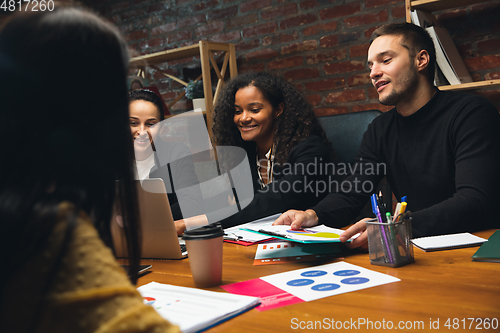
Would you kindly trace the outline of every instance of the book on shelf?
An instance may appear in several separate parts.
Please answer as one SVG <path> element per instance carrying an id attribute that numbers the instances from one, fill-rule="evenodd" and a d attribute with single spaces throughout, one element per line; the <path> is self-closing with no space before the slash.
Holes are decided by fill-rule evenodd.
<path id="1" fill-rule="evenodd" d="M 434 85 L 438 87 L 441 86 L 450 84 L 446 78 L 438 65 L 436 65 L 435 68 Z"/>
<path id="2" fill-rule="evenodd" d="M 411 18 L 413 23 L 423 28 L 425 28 L 431 26 L 435 26 L 437 25 L 437 21 L 436 17 L 432 14 L 431 13 L 419 10 L 412 10 L 410 13 Z"/>
<path id="3" fill-rule="evenodd" d="M 473 81 L 448 31 L 444 28 L 435 26 L 425 28 L 433 39 L 436 51 L 436 61 L 446 78 L 450 84 L 454 84 L 469 83 Z"/>
<path id="4" fill-rule="evenodd" d="M 448 31 L 444 28 L 438 26 L 436 17 L 431 13 L 419 10 L 412 10 L 410 14 L 413 23 L 427 30 L 433 40 L 436 51 L 436 60 L 437 66 L 446 79 L 444 81 L 439 75 L 439 70 L 436 74 L 435 84 L 439 86 L 447 84 L 446 81 L 452 85 L 472 82 L 472 79 Z"/>

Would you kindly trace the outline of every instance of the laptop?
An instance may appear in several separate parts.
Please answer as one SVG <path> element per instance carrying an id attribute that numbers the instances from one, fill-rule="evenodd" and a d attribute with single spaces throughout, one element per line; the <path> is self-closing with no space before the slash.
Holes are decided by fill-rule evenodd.
<path id="1" fill-rule="evenodd" d="M 176 228 L 171 211 L 164 182 L 159 178 L 136 180 L 136 183 L 140 213 L 140 220 L 142 232 L 142 258 L 161 259 L 182 259 L 187 257 L 187 253 L 184 241 L 177 236 Z M 127 250 L 124 231 L 122 225 L 122 219 L 120 215 L 113 214 L 111 225 L 111 229 L 113 241 L 117 257 L 122 258 L 127 257 Z"/>

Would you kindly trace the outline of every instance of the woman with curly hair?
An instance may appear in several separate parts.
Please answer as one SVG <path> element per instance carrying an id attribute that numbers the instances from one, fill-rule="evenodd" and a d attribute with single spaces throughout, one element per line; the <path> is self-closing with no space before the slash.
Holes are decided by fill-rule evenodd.
<path id="1" fill-rule="evenodd" d="M 208 223 L 219 222 L 226 228 L 285 211 L 293 207 L 312 207 L 327 194 L 329 185 L 325 164 L 331 163 L 332 153 L 331 146 L 311 107 L 302 95 L 291 84 L 267 72 L 242 74 L 232 79 L 221 92 L 214 110 L 214 121 L 213 130 L 216 146 L 230 146 L 243 148 L 247 153 L 252 177 L 254 197 L 249 204 L 231 216 L 227 217 L 211 213 L 207 213 Z M 185 228 L 178 225 L 178 231 Z"/>

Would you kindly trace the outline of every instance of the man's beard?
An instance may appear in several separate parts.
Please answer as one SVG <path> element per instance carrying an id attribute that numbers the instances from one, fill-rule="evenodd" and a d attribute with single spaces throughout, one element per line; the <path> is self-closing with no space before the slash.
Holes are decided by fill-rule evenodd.
<path id="1" fill-rule="evenodd" d="M 395 82 L 400 87 L 396 88 L 392 80 L 391 82 L 393 85 L 393 89 L 390 94 L 382 99 L 379 95 L 379 102 L 384 105 L 394 106 L 403 100 L 408 99 L 415 90 L 418 85 L 418 73 L 415 67 L 412 64 L 405 76 L 401 78 L 400 82 Z"/>

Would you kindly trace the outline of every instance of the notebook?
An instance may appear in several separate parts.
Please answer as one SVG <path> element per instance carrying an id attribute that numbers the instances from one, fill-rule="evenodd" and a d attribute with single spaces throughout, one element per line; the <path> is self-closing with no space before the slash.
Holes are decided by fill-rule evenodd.
<path id="1" fill-rule="evenodd" d="M 260 298 L 221 292 L 210 291 L 196 288 L 183 287 L 153 282 L 151 282 L 138 288 L 137 289 L 145 299 L 145 303 L 151 305 L 162 317 L 179 326 L 180 330 L 184 333 L 202 332 L 218 324 L 234 317 L 257 306 L 260 302 Z"/>
<path id="2" fill-rule="evenodd" d="M 497 230 L 490 236 L 486 242 L 481 245 L 481 246 L 475 253 L 472 257 L 472 261 L 493 262 L 500 262 L 500 230 Z"/>
<path id="3" fill-rule="evenodd" d="M 477 246 L 480 245 L 487 240 L 469 233 L 458 233 L 456 234 L 443 235 L 437 236 L 433 236 L 417 238 L 411 240 L 414 245 L 419 248 L 427 252 L 460 248 Z"/>
<path id="4" fill-rule="evenodd" d="M 162 179 L 156 178 L 151 179 L 136 180 L 142 234 L 142 258 L 163 259 L 181 259 L 187 257 L 187 253 L 184 241 L 178 238 L 166 191 L 165 185 Z M 127 257 L 127 251 L 125 239 L 121 221 L 121 216 L 115 214 L 112 219 L 111 226 L 113 241 L 117 257 Z"/>

